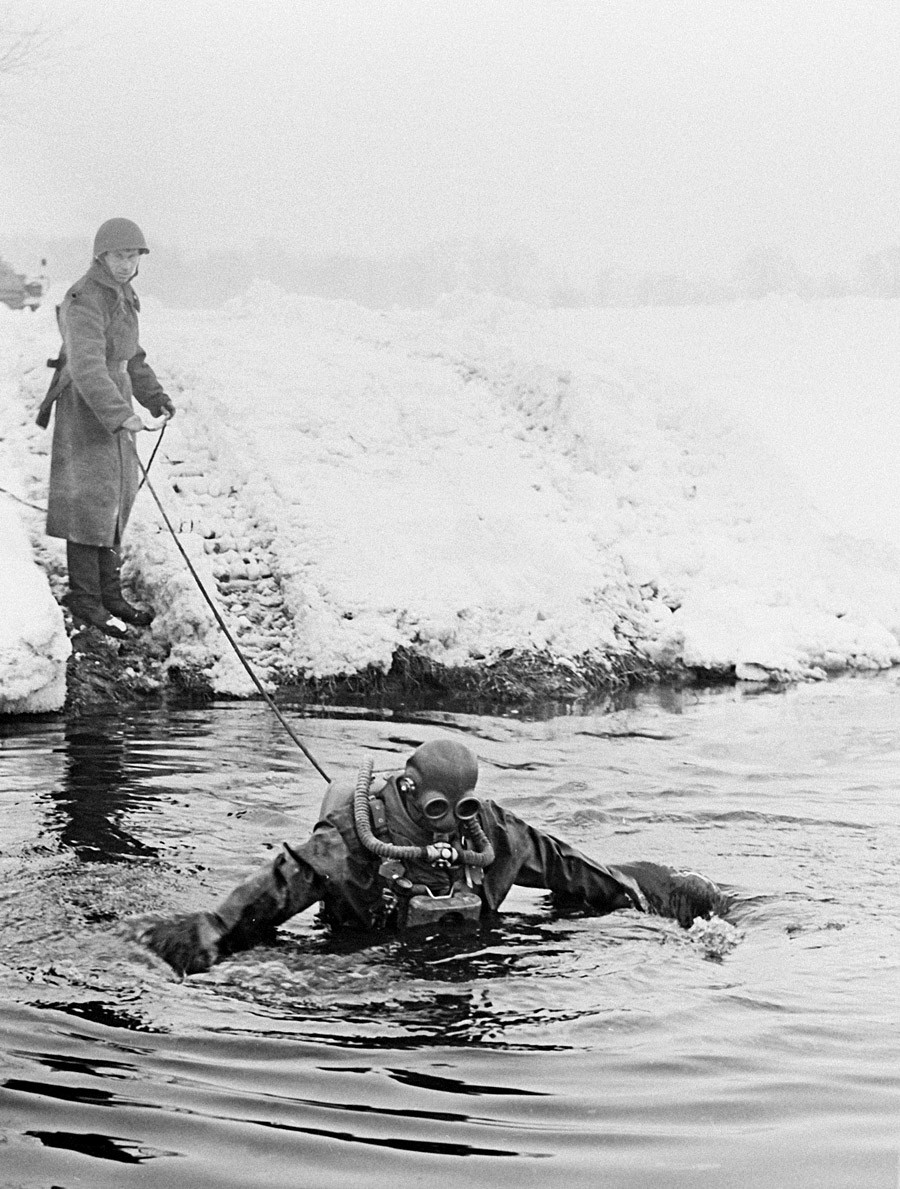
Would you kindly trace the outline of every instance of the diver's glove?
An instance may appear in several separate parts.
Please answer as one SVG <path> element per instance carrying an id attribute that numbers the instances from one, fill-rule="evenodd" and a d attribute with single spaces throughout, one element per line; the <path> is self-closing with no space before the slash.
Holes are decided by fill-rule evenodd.
<path id="1" fill-rule="evenodd" d="M 674 919 L 685 928 L 689 928 L 697 917 L 707 919 L 713 915 L 723 915 L 729 907 L 732 897 L 707 877 L 693 871 L 681 871 L 653 862 L 641 861 L 623 864 L 614 870 L 630 876 L 638 886 L 646 902 L 646 909 L 652 913 Z"/>
<path id="2" fill-rule="evenodd" d="M 170 965 L 177 974 L 184 976 L 205 972 L 224 955 L 220 942 L 226 931 L 225 925 L 216 914 L 207 912 L 189 913 L 167 918 L 145 918 L 136 924 L 133 934 L 134 940 L 148 948 Z"/>
<path id="3" fill-rule="evenodd" d="M 688 929 L 696 918 L 708 919 L 714 915 L 720 915 L 728 908 L 728 897 L 713 881 L 696 872 L 674 871 L 669 874 L 668 886 L 661 889 L 660 908 L 663 914 L 677 920 L 681 926 Z M 647 897 L 652 902 L 652 896 Z"/>
<path id="4" fill-rule="evenodd" d="M 728 899 L 716 884 L 696 872 L 673 872 L 671 885 L 666 898 L 667 917 L 672 917 L 688 930 L 698 917 L 708 920 L 714 916 L 720 916 L 728 906 Z"/>

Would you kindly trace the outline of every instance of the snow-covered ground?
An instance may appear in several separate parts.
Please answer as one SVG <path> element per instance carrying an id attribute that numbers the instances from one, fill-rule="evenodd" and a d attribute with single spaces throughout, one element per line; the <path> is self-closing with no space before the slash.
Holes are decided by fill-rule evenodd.
<path id="1" fill-rule="evenodd" d="M 28 537 L 9 501 L 0 501 L 0 549 L 3 553 L 0 568 L 0 713 L 35 713 L 59 709 L 65 698 L 66 661 L 71 649 L 59 607 L 52 596 L 46 577 L 34 562 Z"/>
<path id="2" fill-rule="evenodd" d="M 791 678 L 900 663 L 900 518 L 895 507 L 900 467 L 900 303 L 866 298 L 804 303 L 787 298 L 709 307 L 546 311 L 485 296 L 454 294 L 429 311 L 375 311 L 257 287 L 219 311 L 174 311 L 145 300 L 141 333 L 149 358 L 178 406 L 150 477 L 184 544 L 263 679 L 340 675 L 389 664 L 400 646 L 452 667 L 514 651 L 540 650 L 560 659 L 632 649 L 650 658 L 762 678 L 771 673 Z M 150 496 L 143 492 L 129 531 L 129 567 L 140 590 L 160 610 L 152 631 L 171 648 L 171 664 L 205 668 L 223 694 L 253 690 L 185 568 Z M 17 523 L 20 514 L 50 571 L 59 570 L 62 543 L 42 541 L 40 515 L 0 496 L 1 616 L 0 707 L 49 706 L 45 655 L 60 657 L 60 618 L 50 604 L 22 593 L 38 581 Z M 33 426 L 33 411 L 50 378 L 43 361 L 58 349 L 51 302 L 35 315 L 0 310 L 0 485 L 39 505 L 45 498 L 49 436 Z M 25 654 L 8 632 L 35 649 L 30 687 Z M 138 443 L 145 459 L 154 441 L 148 433 Z"/>
<path id="3" fill-rule="evenodd" d="M 0 492 L 0 713 L 36 713 L 59 709 L 65 698 L 65 671 L 70 648 L 61 610 L 52 595 L 45 573 L 36 563 L 26 527 L 34 528 L 37 516 Z M 0 305 L 0 487 L 25 494 L 24 476 L 32 476 L 35 469 L 22 447 L 31 435 L 21 389 L 25 369 L 33 367 L 33 352 L 47 331 L 19 320 L 36 317 L 27 311 L 11 311 Z"/>

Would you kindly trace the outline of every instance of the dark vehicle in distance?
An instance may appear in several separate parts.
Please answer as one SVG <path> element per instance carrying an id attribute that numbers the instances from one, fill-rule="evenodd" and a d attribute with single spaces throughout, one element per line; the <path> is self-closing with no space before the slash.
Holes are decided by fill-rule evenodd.
<path id="1" fill-rule="evenodd" d="M 29 277 L 25 274 L 17 272 L 0 257 L 0 302 L 12 309 L 28 308 L 33 312 L 39 307 L 47 289 L 46 279 L 42 274 L 37 277 Z M 46 260 L 41 260 L 42 269 L 46 264 Z"/>

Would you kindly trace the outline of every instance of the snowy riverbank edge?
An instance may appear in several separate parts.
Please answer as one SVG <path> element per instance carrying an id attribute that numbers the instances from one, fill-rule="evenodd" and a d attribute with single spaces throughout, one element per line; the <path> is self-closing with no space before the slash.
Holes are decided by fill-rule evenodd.
<path id="1" fill-rule="evenodd" d="M 733 666 L 714 670 L 688 667 L 681 663 L 653 664 L 637 649 L 632 652 L 558 659 L 547 654 L 511 652 L 494 660 L 463 667 L 445 667 L 407 649 L 398 649 L 387 671 L 375 667 L 339 677 L 285 681 L 280 687 L 267 682 L 269 694 L 282 703 L 319 708 L 352 706 L 376 710 L 436 710 L 459 713 L 545 712 L 551 706 L 561 713 L 566 707 L 611 704 L 628 691 L 655 686 L 678 688 L 733 684 L 774 690 L 801 680 L 816 680 L 881 669 L 882 665 L 835 665 L 830 674 L 818 669 L 802 675 L 745 669 L 740 679 Z M 209 666 L 168 666 L 165 646 L 146 633 L 122 645 L 93 632 L 78 633 L 66 669 L 66 700 L 57 707 L 74 718 L 114 707 L 123 710 L 169 701 L 199 703 L 229 698 L 212 686 Z M 241 697 L 259 697 L 255 691 Z"/>
<path id="2" fill-rule="evenodd" d="M 180 410 L 154 463 L 152 479 L 192 560 L 255 670 L 269 688 L 300 689 L 311 699 L 458 696 L 511 705 L 580 697 L 646 681 L 747 680 L 775 684 L 900 663 L 900 551 L 838 531 L 767 452 L 758 433 L 718 399 L 737 373 L 728 349 L 758 339 L 764 364 L 789 348 L 806 354 L 795 370 L 820 406 L 840 407 L 848 379 L 820 344 L 847 342 L 847 359 L 859 367 L 854 325 L 896 343 L 897 305 L 854 303 L 691 311 L 545 311 L 484 297 L 454 295 L 434 311 L 379 311 L 258 290 L 218 311 L 171 311 L 147 302 L 144 342 Z M 126 574 L 135 596 L 158 608 L 152 631 L 122 647 L 78 639 L 69 668 L 69 707 L 91 704 L 110 685 L 118 699 L 166 688 L 222 697 L 254 695 L 253 686 L 223 637 L 145 491 L 128 532 Z M 7 487 L 37 504 L 45 495 L 49 440 L 32 422 L 57 343 L 51 310 L 25 319 L 0 310 L 0 465 Z M 58 606 L 23 599 L 14 566 L 0 582 L 2 620 L 31 641 L 52 635 L 56 669 L 66 648 Z M 62 543 L 43 538 L 40 515 L 17 506 L 56 598 L 63 593 Z M 691 335 L 705 367 L 701 388 L 647 365 L 671 363 L 678 343 L 683 374 Z M 867 392 L 892 392 L 895 359 L 869 342 Z M 742 359 L 743 399 L 763 421 L 765 391 Z M 53 709 L 35 683 L 35 701 L 6 699 L 5 710 Z M 0 670 L 0 698 L 9 690 L 8 674 Z"/>
<path id="3" fill-rule="evenodd" d="M 682 669 L 660 669 L 638 659 L 630 663 L 624 658 L 581 658 L 563 663 L 549 656 L 513 654 L 488 664 L 449 668 L 400 649 L 387 672 L 375 668 L 343 677 L 305 680 L 267 688 L 277 702 L 316 708 L 351 706 L 375 710 L 432 709 L 462 713 L 544 712 L 548 708 L 599 703 L 630 689 L 654 684 L 695 685 L 699 676 Z M 162 649 L 150 639 L 137 639 L 122 646 L 93 633 L 80 633 L 67 666 L 67 693 L 63 710 L 72 718 L 114 707 L 125 710 L 166 701 L 200 703 L 228 698 L 211 686 L 208 669 L 167 668 Z"/>

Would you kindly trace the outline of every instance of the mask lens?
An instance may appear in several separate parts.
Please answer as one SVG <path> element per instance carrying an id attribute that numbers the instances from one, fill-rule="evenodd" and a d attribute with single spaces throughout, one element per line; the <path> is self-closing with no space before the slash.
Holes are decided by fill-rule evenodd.
<path id="1" fill-rule="evenodd" d="M 477 797 L 462 797 L 457 804 L 455 812 L 458 819 L 464 821 L 470 820 L 476 817 L 480 808 L 480 802 Z"/>
<path id="2" fill-rule="evenodd" d="M 421 806 L 422 811 L 426 817 L 432 820 L 440 819 L 448 813 L 450 808 L 449 803 L 443 796 L 433 796 L 428 798 Z"/>

